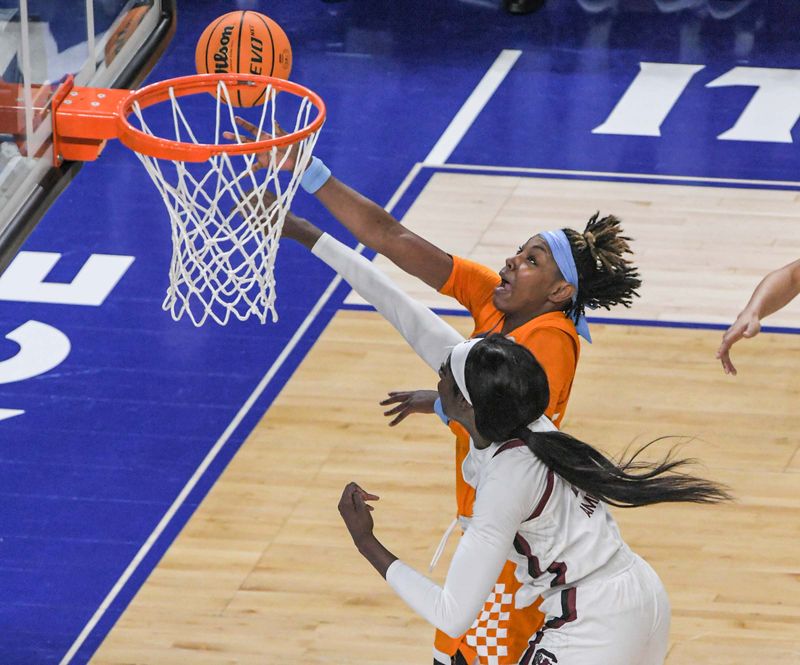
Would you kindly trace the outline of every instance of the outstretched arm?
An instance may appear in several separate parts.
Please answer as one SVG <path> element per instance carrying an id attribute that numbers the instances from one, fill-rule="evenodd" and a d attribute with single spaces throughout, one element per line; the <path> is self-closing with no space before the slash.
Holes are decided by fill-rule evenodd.
<path id="1" fill-rule="evenodd" d="M 362 244 L 385 256 L 404 271 L 420 279 L 438 291 L 446 282 L 452 270 L 453 261 L 450 255 L 405 227 L 381 207 L 332 176 L 314 193 L 317 198 L 339 222 L 343 224 Z"/>
<path id="2" fill-rule="evenodd" d="M 360 552 L 384 577 L 397 594 L 417 613 L 448 635 L 456 637 L 467 631 L 478 615 L 506 561 L 519 525 L 529 516 L 545 487 L 539 478 L 547 469 L 540 473 L 530 465 L 520 465 L 517 457 L 488 473 L 475 504 L 473 517 L 469 528 L 460 540 L 450 565 L 444 585 L 440 586 L 391 554 L 373 533 L 373 521 L 360 499 L 368 494 L 355 484 L 347 485 L 340 505 L 340 512 Z"/>
<path id="3" fill-rule="evenodd" d="M 730 358 L 729 352 L 732 345 L 743 338 L 750 338 L 759 333 L 761 326 L 759 321 L 782 308 L 800 293 L 800 259 L 790 264 L 770 273 L 759 283 L 746 307 L 740 313 L 734 323 L 725 333 L 721 344 L 716 354 L 726 373 L 736 375 L 737 371 Z"/>
<path id="4" fill-rule="evenodd" d="M 303 188 L 315 194 L 319 201 L 363 244 L 388 258 L 406 272 L 420 279 L 437 290 L 444 286 L 452 270 L 453 261 L 451 256 L 423 238 L 407 229 L 381 207 L 330 175 L 330 172 L 318 158 L 314 158 L 303 175 Z M 253 134 L 252 139 L 229 131 L 224 133 L 225 138 L 238 142 L 245 142 L 271 135 L 262 131 L 254 124 L 240 117 L 236 117 L 236 123 L 244 130 Z M 290 170 L 295 169 L 295 159 L 291 148 L 280 148 L 282 168 Z M 257 167 L 261 168 L 270 163 L 270 152 L 258 155 Z M 278 126 L 277 135 L 285 134 Z M 313 181 L 313 187 L 308 186 Z"/>
<path id="5" fill-rule="evenodd" d="M 450 348 L 465 338 L 425 306 L 409 297 L 370 261 L 357 252 L 321 231 L 307 220 L 301 219 L 289 212 L 284 223 L 284 236 L 292 238 L 303 244 L 341 276 L 399 332 L 412 348 L 435 372 L 450 352 Z"/>

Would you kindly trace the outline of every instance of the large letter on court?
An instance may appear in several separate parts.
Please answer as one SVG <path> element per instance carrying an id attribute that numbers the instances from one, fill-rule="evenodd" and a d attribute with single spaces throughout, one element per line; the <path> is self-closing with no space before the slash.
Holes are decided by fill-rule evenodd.
<path id="1" fill-rule="evenodd" d="M 35 320 L 30 320 L 6 335 L 6 338 L 18 344 L 21 349 L 13 356 L 0 362 L 0 384 L 4 384 L 28 379 L 43 374 L 57 367 L 69 354 L 71 347 L 70 342 L 66 335 L 56 328 Z"/>
<path id="2" fill-rule="evenodd" d="M 604 123 L 593 129 L 591 133 L 645 136 L 661 136 L 660 127 L 694 75 L 705 67 L 701 65 L 640 62 L 640 71 Z"/>
<path id="3" fill-rule="evenodd" d="M 60 253 L 25 251 L 20 251 L 0 278 L 0 300 L 61 304 L 100 306 L 127 270 L 134 260 L 133 256 L 117 255 L 92 254 L 70 283 L 45 282 L 46 277 L 61 257 Z"/>
<path id="4" fill-rule="evenodd" d="M 754 141 L 786 143 L 792 143 L 791 131 L 800 117 L 800 70 L 768 68 L 736 67 L 708 84 L 707 87 L 742 86 L 757 87 L 756 91 L 733 127 L 719 135 L 718 139 L 729 140 Z"/>

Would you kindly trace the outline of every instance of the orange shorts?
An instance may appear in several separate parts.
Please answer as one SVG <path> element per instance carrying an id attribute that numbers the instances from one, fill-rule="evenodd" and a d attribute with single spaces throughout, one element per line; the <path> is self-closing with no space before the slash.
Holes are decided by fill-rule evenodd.
<path id="1" fill-rule="evenodd" d="M 473 625 L 465 635 L 455 639 L 437 630 L 434 645 L 437 651 L 453 656 L 459 651 L 469 665 L 475 662 L 476 656 L 480 665 L 512 665 L 517 663 L 526 649 L 531 638 L 543 624 L 544 616 L 538 609 L 541 599 L 531 606 L 521 609 L 514 609 L 514 595 L 521 586 L 515 576 L 515 564 L 508 560 L 481 612 Z"/>

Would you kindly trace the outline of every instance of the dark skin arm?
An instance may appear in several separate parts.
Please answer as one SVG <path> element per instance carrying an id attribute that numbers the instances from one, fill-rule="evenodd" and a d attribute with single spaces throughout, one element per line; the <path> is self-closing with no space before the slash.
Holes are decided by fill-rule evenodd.
<path id="1" fill-rule="evenodd" d="M 403 270 L 437 290 L 441 289 L 449 277 L 453 266 L 452 257 L 420 236 L 406 228 L 380 206 L 332 176 L 314 195 L 361 243 L 385 256 Z"/>
<path id="2" fill-rule="evenodd" d="M 310 222 L 295 215 L 291 212 L 287 212 L 282 231 L 282 237 L 294 240 L 311 250 L 322 235 L 322 231 Z"/>
<path id="3" fill-rule="evenodd" d="M 384 412 L 386 416 L 393 417 L 389 425 L 394 426 L 413 413 L 425 413 L 429 414 L 434 412 L 433 405 L 438 395 L 436 391 L 421 390 L 415 391 L 390 392 L 387 398 L 379 403 L 384 406 L 397 405 Z M 322 231 L 312 223 L 288 211 L 285 218 L 282 230 L 282 237 L 294 240 L 311 250 L 322 235 Z M 264 194 L 268 207 L 274 200 L 274 193 L 268 191 Z"/>
<path id="4" fill-rule="evenodd" d="M 371 494 L 360 488 L 356 483 L 352 482 L 345 486 L 338 505 L 338 509 L 358 550 L 385 579 L 389 567 L 397 558 L 382 545 L 373 532 L 374 524 L 371 514 L 373 507 L 367 504 L 367 500 L 379 500 L 378 496 Z"/>
<path id="5" fill-rule="evenodd" d="M 441 249 L 406 228 L 381 207 L 335 178 L 331 177 L 315 194 L 317 198 L 341 224 L 351 232 L 361 243 L 385 256 L 403 270 L 438 290 L 445 284 L 452 270 L 453 262 L 452 257 Z M 237 116 L 236 121 L 239 126 L 256 137 L 259 127 Z M 283 169 L 294 170 L 295 163 L 289 147 L 290 155 L 284 162 Z M 269 156 L 259 156 L 259 166 L 266 166 L 269 162 Z M 237 140 L 233 133 L 225 131 L 224 136 L 230 140 Z M 263 139 L 266 135 L 262 132 L 258 137 Z M 253 139 L 241 137 L 244 142 Z M 279 150 L 282 156 L 286 153 Z"/>

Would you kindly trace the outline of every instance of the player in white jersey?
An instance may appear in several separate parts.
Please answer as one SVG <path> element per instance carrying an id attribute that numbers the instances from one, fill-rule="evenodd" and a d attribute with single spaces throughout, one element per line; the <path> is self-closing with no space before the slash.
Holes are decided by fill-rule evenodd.
<path id="1" fill-rule="evenodd" d="M 665 591 L 654 571 L 625 545 L 604 503 L 634 506 L 666 501 L 716 502 L 728 498 L 724 490 L 709 481 L 669 472 L 684 462 L 616 464 L 593 448 L 567 435 L 528 425 L 539 420 L 548 401 L 547 378 L 530 351 L 499 335 L 457 344 L 443 365 L 438 388 L 444 412 L 467 428 L 473 440 L 463 473 L 477 489 L 474 516 L 455 553 L 443 589 L 399 560 L 376 539 L 368 501 L 376 498 L 352 482 L 345 489 L 338 507 L 357 547 L 402 598 L 418 613 L 449 635 L 461 635 L 483 608 L 490 614 L 493 608 L 484 603 L 512 547 L 522 585 L 513 602 L 522 608 L 542 594 L 546 624 L 532 637 L 520 663 L 542 665 L 647 665 L 664 662 L 668 638 L 669 606 Z"/>
<path id="2" fill-rule="evenodd" d="M 505 598 L 490 598 L 498 567 L 509 557 L 517 563 L 517 577 L 523 585 L 512 602 L 524 608 L 543 595 L 541 609 L 547 616 L 544 628 L 531 637 L 529 647 L 522 657 L 521 664 L 583 663 L 646 664 L 664 662 L 669 625 L 669 604 L 662 585 L 653 570 L 624 544 L 614 521 L 599 496 L 623 505 L 642 505 L 658 501 L 717 501 L 726 494 L 711 483 L 687 477 L 664 476 L 676 463 L 652 465 L 646 479 L 613 464 L 589 446 L 559 433 L 542 413 L 548 401 L 547 378 L 528 350 L 497 335 L 483 343 L 495 347 L 488 363 L 470 353 L 479 340 L 464 342 L 462 336 L 425 307 L 411 299 L 362 256 L 289 212 L 284 233 L 304 244 L 350 283 L 368 301 L 402 334 L 412 347 L 432 368 L 444 361 L 439 389 L 446 412 L 470 428 L 473 438 L 463 469 L 464 477 L 477 491 L 476 512 L 454 558 L 443 590 L 395 558 L 374 539 L 365 499 L 372 497 L 352 483 L 344 492 L 340 509 L 359 547 L 409 605 L 448 634 L 462 634 L 479 613 L 486 615 L 482 660 L 491 664 L 500 653 L 492 653 L 495 629 Z M 509 422 L 521 422 L 532 421 L 527 427 L 516 427 L 515 437 L 499 445 L 481 436 L 478 428 L 506 431 Z M 553 462 L 561 457 L 579 469 L 587 463 L 615 471 L 580 479 L 574 470 Z M 542 450 L 540 438 L 529 440 L 528 432 L 553 432 Z M 479 398 L 474 408 L 467 383 Z M 476 366 L 467 371 L 468 356 Z M 587 492 L 584 484 L 600 491 Z"/>

